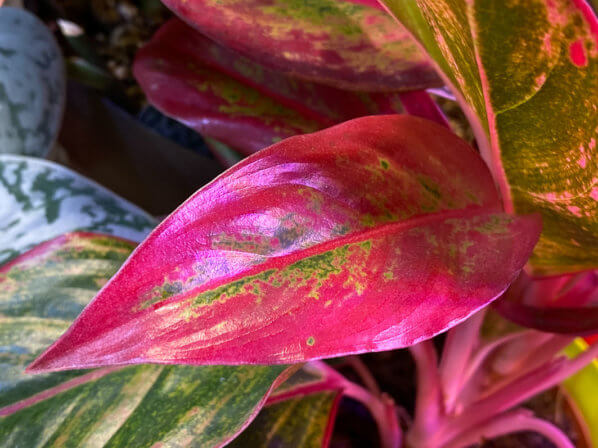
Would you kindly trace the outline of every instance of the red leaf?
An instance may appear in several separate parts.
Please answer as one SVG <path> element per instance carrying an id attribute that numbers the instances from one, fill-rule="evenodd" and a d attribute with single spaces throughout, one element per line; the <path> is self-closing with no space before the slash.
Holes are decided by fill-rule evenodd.
<path id="1" fill-rule="evenodd" d="M 523 304 L 505 299 L 502 299 L 495 302 L 494 307 L 503 317 L 519 325 L 545 332 L 586 336 L 595 334 L 598 330 L 598 306 L 581 308 L 575 307 L 549 308 Z"/>
<path id="2" fill-rule="evenodd" d="M 495 302 L 494 307 L 502 316 L 520 325 L 546 332 L 565 334 L 590 335 L 598 331 L 598 274 L 594 271 L 588 271 L 570 275 L 542 278 L 531 278 L 522 273 L 500 300 Z"/>
<path id="3" fill-rule="evenodd" d="M 312 132 L 360 116 L 395 112 L 400 106 L 398 98 L 381 94 L 354 93 L 306 81 L 301 81 L 268 69 L 208 39 L 178 19 L 172 19 L 159 30 L 150 43 L 138 52 L 134 67 L 135 76 L 151 102 L 165 113 L 181 121 L 204 135 L 215 138 L 248 154 L 263 148 L 281 139 L 297 134 Z"/>
<path id="4" fill-rule="evenodd" d="M 399 93 L 398 96 L 406 112 L 406 113 L 433 121 L 450 129 L 450 125 L 442 110 L 431 97 L 429 93 L 423 90 L 419 91 L 415 91 Z"/>
<path id="5" fill-rule="evenodd" d="M 352 353 L 403 347 L 432 336 L 458 323 L 502 293 L 527 260 L 539 233 L 539 221 L 533 217 L 519 218 L 501 214 L 497 195 L 486 167 L 474 150 L 444 128 L 416 117 L 380 116 L 357 119 L 314 134 L 287 139 L 241 162 L 190 198 L 147 238 L 59 341 L 29 368 L 36 371 L 146 362 L 204 364 L 284 363 Z"/>
<path id="6" fill-rule="evenodd" d="M 178 15 L 208 37 L 230 48 L 249 56 L 264 66 L 301 78 L 351 90 L 370 91 L 410 90 L 441 84 L 427 57 L 423 54 L 404 28 L 396 23 L 387 13 L 377 8 L 362 5 L 363 1 L 350 2 L 334 0 L 319 0 L 315 2 L 276 0 L 167 0 L 163 2 Z"/>

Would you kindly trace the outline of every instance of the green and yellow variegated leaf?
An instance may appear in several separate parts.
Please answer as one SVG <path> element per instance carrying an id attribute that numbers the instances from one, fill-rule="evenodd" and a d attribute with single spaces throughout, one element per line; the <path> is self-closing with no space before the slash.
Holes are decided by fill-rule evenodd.
<path id="1" fill-rule="evenodd" d="M 0 264 L 1 264 L 42 242 L 67 232 L 84 230 L 109 234 L 135 241 L 141 241 L 157 222 L 142 210 L 95 183 L 59 165 L 38 159 L 0 154 Z"/>
<path id="2" fill-rule="evenodd" d="M 341 395 L 339 391 L 323 391 L 309 395 L 296 397 L 266 406 L 246 430 L 228 446 L 236 448 L 248 448 L 252 447 L 275 448 L 281 447 L 292 448 L 318 448 L 327 446 L 332 431 L 337 405 Z"/>
<path id="3" fill-rule="evenodd" d="M 346 389 L 354 387 L 348 380 L 321 361 L 306 363 L 272 392 L 265 407 L 250 425 L 231 445 L 238 448 L 245 447 L 327 447 L 330 440 L 339 403 Z"/>
<path id="4" fill-rule="evenodd" d="M 598 161 L 596 143 L 598 136 L 598 23 L 593 12 L 583 0 L 409 0 L 382 0 L 395 16 L 415 34 L 467 105 L 483 153 L 501 188 L 507 210 L 522 214 L 540 212 L 543 218 L 543 234 L 531 260 L 532 268 L 539 274 L 557 274 L 596 268 L 598 258 Z"/>
<path id="5" fill-rule="evenodd" d="M 102 447 L 205 446 L 220 446 L 235 437 L 257 413 L 270 390 L 285 370 L 285 366 L 204 367 L 144 365 L 36 375 L 23 374 L 23 370 L 46 346 L 62 334 L 95 293 L 116 271 L 134 248 L 134 244 L 111 236 L 86 233 L 76 233 L 62 236 L 41 245 L 0 268 L 0 446 L 45 447 L 69 447 L 92 446 Z"/>
<path id="6" fill-rule="evenodd" d="M 264 67 L 302 79 L 352 91 L 373 92 L 385 92 L 401 90 L 415 90 L 438 84 L 438 78 L 428 60 L 403 28 L 396 25 L 390 17 L 374 2 L 363 2 L 327 0 L 163 0 L 164 4 L 202 34 L 227 47 L 248 56 Z"/>

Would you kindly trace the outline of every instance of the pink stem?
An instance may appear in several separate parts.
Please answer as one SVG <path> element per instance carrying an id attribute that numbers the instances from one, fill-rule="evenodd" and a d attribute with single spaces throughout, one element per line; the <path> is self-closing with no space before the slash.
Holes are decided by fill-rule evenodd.
<path id="1" fill-rule="evenodd" d="M 370 392 L 377 396 L 382 396 L 382 392 L 374 377 L 368 368 L 364 363 L 359 356 L 356 355 L 348 357 L 348 362 L 358 375 L 365 385 Z"/>
<path id="2" fill-rule="evenodd" d="M 408 445 L 413 446 L 420 447 L 425 445 L 424 441 L 428 441 L 431 437 L 437 433 L 441 420 L 444 415 L 442 400 L 442 391 L 440 381 L 440 375 L 438 369 L 438 359 L 435 347 L 431 341 L 427 340 L 409 347 L 409 349 L 416 363 L 417 379 L 417 388 L 415 417 L 414 424 L 409 431 L 407 437 Z"/>
<path id="3" fill-rule="evenodd" d="M 482 398 L 490 395 L 511 383 L 521 377 L 537 368 L 544 366 L 551 362 L 557 354 L 571 343 L 574 338 L 555 335 L 538 334 L 537 336 L 541 336 L 540 340 L 544 339 L 541 344 L 527 349 L 525 353 L 526 357 L 522 355 L 520 361 L 513 369 L 514 374 L 509 374 L 492 383 L 492 387 L 484 391 L 483 395 L 477 397 Z M 466 401 L 459 404 L 467 406 Z"/>
<path id="4" fill-rule="evenodd" d="M 398 423 L 396 407 L 392 399 L 383 393 L 380 397 L 374 395 L 366 389 L 348 380 L 335 370 L 322 361 L 311 361 L 310 363 L 322 370 L 329 376 L 330 380 L 340 384 L 344 395 L 360 402 L 370 411 L 377 424 L 381 441 L 382 448 L 400 448 L 402 441 L 402 433 Z"/>
<path id="5" fill-rule="evenodd" d="M 527 330 L 516 333 L 511 333 L 497 339 L 482 346 L 475 355 L 467 368 L 463 378 L 462 385 L 453 409 L 454 413 L 459 413 L 474 401 L 480 399 L 480 382 L 486 378 L 487 371 L 485 362 L 499 350 L 504 351 L 511 345 L 525 344 L 525 346 L 529 346 L 533 345 L 533 341 L 538 338 L 539 333 L 534 330 Z M 483 393 L 488 394 L 496 388 L 497 384 L 493 383 L 493 390 L 486 389 Z M 542 334 L 543 339 L 546 335 Z"/>
<path id="6" fill-rule="evenodd" d="M 498 374 L 504 376 L 508 376 L 513 372 L 524 373 L 519 369 L 527 367 L 526 361 L 528 357 L 540 347 L 553 338 L 551 334 L 537 332 L 532 330 L 528 332 L 521 338 L 513 341 L 504 345 L 496 355 L 492 362 L 492 370 Z M 550 361 L 559 350 L 543 361 Z"/>
<path id="7" fill-rule="evenodd" d="M 425 90 L 418 90 L 414 91 L 397 93 L 406 112 L 411 115 L 427 119 L 435 122 L 450 129 L 449 123 L 441 109 Z"/>
<path id="8" fill-rule="evenodd" d="M 488 396 L 474 403 L 458 416 L 445 420 L 438 434 L 439 440 L 445 442 L 451 440 L 467 429 L 486 421 L 503 412 L 525 401 L 535 395 L 557 385 L 564 380 L 591 362 L 598 354 L 598 343 L 596 343 L 582 354 L 571 360 L 560 358 L 545 364 L 525 374 Z"/>
<path id="9" fill-rule="evenodd" d="M 439 369 L 440 373 L 441 386 L 444 396 L 444 400 L 445 412 L 450 413 L 453 409 L 465 378 L 464 375 L 474 347 L 479 342 L 479 331 L 485 315 L 484 309 L 472 316 L 464 322 L 448 331 L 442 355 Z"/>
<path id="10" fill-rule="evenodd" d="M 349 381 L 344 391 L 345 395 L 358 401 L 366 406 L 376 421 L 378 426 L 382 448 L 400 448 L 402 441 L 402 434 L 399 426 L 394 403 L 391 398 L 385 395 L 379 398 L 372 395 L 369 391 Z"/>
<path id="11" fill-rule="evenodd" d="M 525 371 L 530 371 L 535 368 L 545 364 L 550 361 L 569 345 L 572 343 L 575 338 L 570 336 L 556 335 L 551 335 L 548 339 L 532 351 L 528 352 L 528 356 L 521 362 L 520 366 L 525 368 Z"/>
<path id="12" fill-rule="evenodd" d="M 444 446 L 447 448 L 460 448 L 472 445 L 480 442 L 486 439 L 490 439 L 512 433 L 524 431 L 532 431 L 540 434 L 547 438 L 558 448 L 574 448 L 573 444 L 561 430 L 547 421 L 534 417 L 529 410 L 518 410 L 513 412 L 500 416 L 485 423 L 483 423 L 463 433 Z"/>
<path id="13" fill-rule="evenodd" d="M 463 383 L 467 382 L 479 370 L 486 359 L 497 349 L 503 345 L 508 343 L 513 340 L 526 336 L 529 332 L 527 331 L 516 333 L 512 333 L 499 338 L 486 344 L 479 349 L 472 358 L 472 359 L 467 368 L 463 379 Z"/>

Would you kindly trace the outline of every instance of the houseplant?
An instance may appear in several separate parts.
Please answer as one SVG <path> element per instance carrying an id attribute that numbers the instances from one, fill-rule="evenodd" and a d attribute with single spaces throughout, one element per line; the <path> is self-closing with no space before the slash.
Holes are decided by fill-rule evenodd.
<path id="1" fill-rule="evenodd" d="M 533 428 L 560 446 L 571 446 L 559 429 L 514 407 L 533 394 L 560 382 L 593 359 L 596 345 L 569 362 L 558 354 L 577 334 L 595 330 L 594 281 L 595 188 L 593 80 L 594 15 L 584 2 L 527 2 L 506 7 L 488 2 L 409 2 L 385 5 L 420 39 L 460 98 L 476 132 L 476 140 L 490 170 L 474 150 L 442 126 L 412 117 L 384 116 L 359 118 L 313 134 L 287 139 L 248 158 L 190 198 L 155 229 L 59 340 L 29 367 L 31 371 L 106 366 L 89 373 L 57 373 L 34 380 L 40 393 L 2 407 L 5 441 L 17 441 L 25 422 L 39 421 L 39 431 L 27 435 L 46 438 L 52 423 L 66 429 L 49 435 L 52 443 L 92 441 L 107 444 L 224 444 L 234 438 L 255 415 L 271 388 L 270 418 L 257 419 L 238 440 L 260 444 L 265 433 L 320 444 L 327 441 L 339 390 L 364 402 L 376 418 L 384 446 L 461 446 L 511 431 Z M 41 273 L 69 269 L 70 279 L 87 298 L 110 277 L 134 246 L 112 237 L 77 233 L 51 241 L 5 264 L 2 275 L 9 309 L 14 310 L 16 297 L 40 303 L 52 298 L 36 285 Z M 402 438 L 393 403 L 343 380 L 322 363 L 310 363 L 301 370 L 285 365 L 329 356 L 409 346 L 417 362 L 419 388 L 414 422 Z M 518 323 L 561 334 L 523 330 L 495 323 L 494 313 L 476 312 L 498 298 L 518 275 L 531 253 L 528 272 L 537 277 L 520 276 L 496 307 L 507 316 L 524 316 Z M 62 320 L 52 334 L 14 360 L 21 367 L 74 319 L 85 299 L 75 296 L 80 308 L 58 313 Z M 282 435 L 292 409 L 312 411 L 314 426 Z M 144 366 L 118 367 L 141 362 L 185 364 L 272 364 L 234 367 Z M 20 306 L 17 318 L 50 318 L 51 305 L 40 307 Z M 187 2 L 169 4 L 193 23 L 193 9 L 211 2 Z M 110 261 L 110 266 L 82 282 L 89 260 Z M 430 337 L 449 328 L 439 364 Z M 26 167 L 14 160 L 6 184 L 18 185 Z M 554 115 L 569 109 L 575 132 L 568 132 Z M 246 12 L 237 2 L 219 2 L 223 15 Z M 494 50 L 492 38 L 503 32 L 505 48 Z M 220 28 L 232 47 L 239 42 L 229 28 Z M 230 394 L 229 384 L 243 384 L 244 394 Z M 578 96 L 588 104 L 579 114 L 574 111 Z M 109 406 L 97 407 L 91 397 L 102 397 Z M 268 3 L 263 10 L 273 14 L 285 15 Z M 538 275 L 569 275 L 558 279 L 540 279 Z M 131 395 L 136 406 L 132 409 L 123 404 Z M 154 425 L 143 424 L 147 414 L 154 416 Z M 244 39 L 243 44 L 261 45 L 258 39 Z M 121 419 L 93 415 L 101 410 Z M 59 290 L 69 283 L 57 275 Z M 100 230 L 117 234 L 114 224 Z M 151 384 L 149 392 L 136 384 Z M 509 62 L 529 61 L 522 67 Z"/>

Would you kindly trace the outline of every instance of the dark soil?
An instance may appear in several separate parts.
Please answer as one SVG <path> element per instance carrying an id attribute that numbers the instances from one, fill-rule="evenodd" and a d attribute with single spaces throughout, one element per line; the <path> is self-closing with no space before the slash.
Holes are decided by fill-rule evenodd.
<path id="1" fill-rule="evenodd" d="M 121 107 L 133 113 L 139 112 L 145 103 L 145 97 L 134 78 L 132 71 L 134 57 L 138 49 L 146 43 L 160 26 L 173 15 L 157 0 L 25 0 L 25 6 L 48 24 L 53 29 L 65 55 L 70 77 L 75 75 L 74 61 L 84 59 L 87 63 L 105 74 L 107 79 L 100 88 L 108 96 Z M 59 30 L 58 19 L 68 21 L 78 26 L 84 33 L 68 40 Z M 86 73 L 80 69 L 77 72 L 77 80 L 85 84 Z M 90 85 L 95 83 L 89 78 Z"/>

